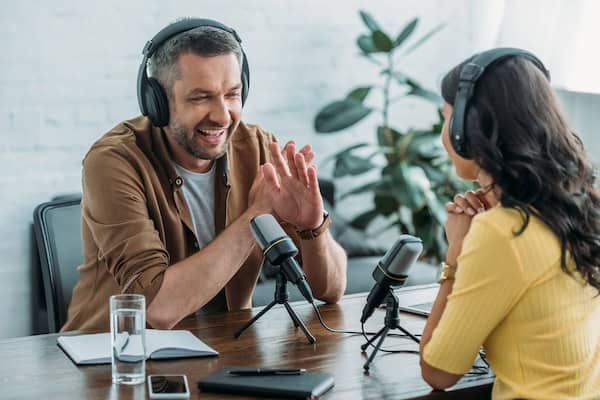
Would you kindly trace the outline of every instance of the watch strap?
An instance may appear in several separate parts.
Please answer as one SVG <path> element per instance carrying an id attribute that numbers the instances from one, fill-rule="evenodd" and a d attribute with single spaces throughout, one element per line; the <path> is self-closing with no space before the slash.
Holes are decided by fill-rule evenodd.
<path id="1" fill-rule="evenodd" d="M 314 229 L 296 229 L 296 232 L 301 239 L 306 240 L 311 240 L 316 238 L 326 231 L 331 221 L 328 213 L 325 211 L 323 214 L 323 221 L 321 225 Z"/>

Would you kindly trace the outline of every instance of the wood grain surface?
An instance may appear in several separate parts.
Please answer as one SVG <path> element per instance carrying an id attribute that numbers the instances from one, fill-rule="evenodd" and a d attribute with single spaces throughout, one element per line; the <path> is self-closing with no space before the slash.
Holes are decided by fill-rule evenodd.
<path id="1" fill-rule="evenodd" d="M 362 336 L 328 332 L 320 324 L 311 306 L 307 302 L 290 303 L 316 338 L 316 343 L 310 346 L 300 329 L 296 329 L 284 308 L 278 305 L 263 316 L 237 340 L 232 334 L 262 308 L 185 318 L 175 329 L 187 329 L 221 353 L 218 357 L 168 360 L 147 360 L 145 374 L 186 374 L 190 385 L 191 399 L 247 399 L 253 397 L 247 397 L 200 392 L 196 384 L 198 379 L 226 365 L 304 368 L 311 371 L 320 371 L 334 374 L 336 386 L 321 398 L 326 399 L 434 399 L 439 398 L 484 399 L 490 397 L 493 376 L 491 372 L 485 376 L 467 376 L 447 392 L 434 391 L 421 379 L 418 354 L 388 354 L 379 352 L 368 375 L 362 369 L 368 356 L 359 349 L 365 341 Z M 133 387 L 111 385 L 111 364 L 78 367 L 56 345 L 57 334 L 0 340 L 0 399 L 147 399 L 146 384 Z M 367 294 L 345 296 L 338 305 L 320 304 L 319 308 L 326 323 L 331 327 L 349 330 L 360 330 L 359 318 Z M 418 287 L 409 287 L 397 291 L 401 304 L 430 300 L 437 290 L 436 284 Z M 401 324 L 408 332 L 420 334 L 426 318 L 401 313 Z M 418 350 L 418 345 L 407 338 L 387 337 L 383 347 L 390 349 Z M 381 309 L 375 312 L 366 325 L 367 331 L 377 331 L 383 324 L 385 311 Z"/>

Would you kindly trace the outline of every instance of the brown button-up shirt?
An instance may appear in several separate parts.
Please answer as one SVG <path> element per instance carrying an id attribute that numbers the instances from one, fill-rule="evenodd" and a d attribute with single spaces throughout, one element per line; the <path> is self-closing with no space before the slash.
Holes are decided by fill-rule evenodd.
<path id="1" fill-rule="evenodd" d="M 145 295 L 148 306 L 161 286 L 165 269 L 198 251 L 191 214 L 186 204 L 182 188 L 183 180 L 176 172 L 164 131 L 152 126 L 147 118 L 139 117 L 119 124 L 93 145 L 83 160 L 82 189 L 82 232 L 84 263 L 79 267 L 80 279 L 74 289 L 63 331 L 77 329 L 85 331 L 109 329 L 109 296 L 120 293 L 139 293 Z M 226 156 L 218 159 L 215 183 L 215 231 L 217 235 L 247 209 L 249 192 L 259 166 L 270 160 L 269 144 L 275 140 L 273 135 L 256 126 L 240 123 L 229 144 Z M 251 296 L 259 274 L 261 253 L 256 247 L 241 268 L 227 284 L 224 291 L 228 310 L 251 307 Z"/>

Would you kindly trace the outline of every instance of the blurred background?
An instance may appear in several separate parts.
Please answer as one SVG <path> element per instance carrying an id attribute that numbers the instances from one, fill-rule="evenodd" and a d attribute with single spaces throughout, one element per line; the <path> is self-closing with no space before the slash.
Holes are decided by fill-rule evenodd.
<path id="1" fill-rule="evenodd" d="M 281 143 L 294 138 L 299 144 L 310 143 L 316 150 L 320 176 L 334 181 L 339 196 L 361 183 L 377 182 L 385 165 L 391 164 L 390 159 L 369 152 L 368 145 L 382 146 L 377 127 L 386 127 L 401 139 L 412 132 L 434 134 L 439 120 L 437 98 L 440 79 L 447 70 L 474 52 L 498 46 L 524 47 L 536 53 L 551 71 L 554 85 L 573 127 L 581 136 L 595 162 L 600 154 L 600 140 L 594 131 L 596 109 L 600 111 L 600 57 L 596 49 L 600 3 L 595 1 L 437 0 L 328 0 L 181 1 L 129 0 L 79 1 L 1 0 L 0 34 L 4 39 L 0 59 L 0 269 L 0 338 L 28 335 L 39 332 L 32 312 L 43 298 L 31 230 L 34 207 L 58 194 L 80 192 L 81 161 L 91 143 L 119 122 L 137 116 L 136 77 L 143 46 L 157 31 L 180 16 L 215 18 L 237 29 L 250 62 L 251 88 L 243 119 L 275 133 Z M 429 183 L 420 181 L 418 162 L 431 161 L 425 148 L 415 149 L 419 157 L 400 160 L 408 163 L 407 187 L 416 185 L 415 192 L 399 194 L 395 201 L 404 198 L 430 210 L 432 219 L 444 196 L 423 164 Z M 359 195 L 340 199 L 335 208 L 337 212 L 372 233 L 396 220 L 381 221 L 382 207 L 373 207 L 373 194 L 366 189 Z M 410 210 L 398 210 L 396 229 L 387 231 L 388 238 L 398 234 L 398 226 L 411 230 Z M 352 92 L 351 99 L 317 121 L 316 116 L 333 103 L 343 101 Z M 364 142 L 353 157 L 334 157 L 339 151 Z M 386 124 L 382 124 L 386 82 L 386 76 L 390 76 Z M 377 210 L 369 221 L 355 219 L 369 210 Z M 385 74 L 389 53 L 396 75 Z"/>

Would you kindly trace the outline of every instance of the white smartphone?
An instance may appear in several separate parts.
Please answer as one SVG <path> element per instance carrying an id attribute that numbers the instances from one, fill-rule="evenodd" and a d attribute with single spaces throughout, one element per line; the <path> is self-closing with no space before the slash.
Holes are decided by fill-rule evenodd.
<path id="1" fill-rule="evenodd" d="M 187 379 L 185 375 L 148 375 L 149 399 L 189 399 L 190 395 Z"/>

